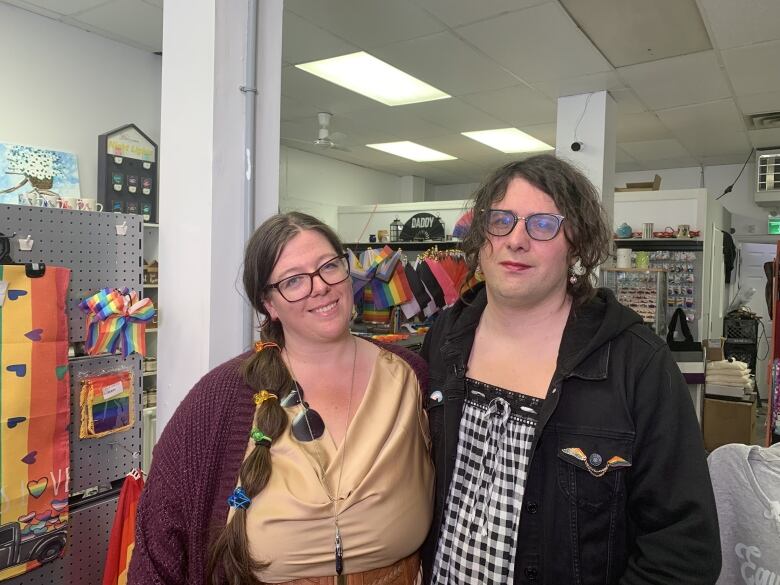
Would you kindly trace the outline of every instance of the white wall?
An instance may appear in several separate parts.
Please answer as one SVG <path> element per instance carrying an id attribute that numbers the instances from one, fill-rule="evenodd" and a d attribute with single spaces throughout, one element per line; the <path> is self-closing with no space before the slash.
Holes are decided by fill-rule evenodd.
<path id="1" fill-rule="evenodd" d="M 0 3 L 0 54 L 2 58 L 2 88 L 0 92 L 0 141 L 23 144 L 72 152 L 78 156 L 81 194 L 95 196 L 97 192 L 97 149 L 98 135 L 130 122 L 134 123 L 159 144 L 160 125 L 161 58 L 155 55 L 5 4 Z"/>
<path id="2" fill-rule="evenodd" d="M 426 185 L 426 200 L 433 201 L 439 201 L 462 200 L 471 199 L 480 185 L 479 183 L 469 183 L 465 184 L 443 185 Z"/>
<path id="3" fill-rule="evenodd" d="M 401 201 L 402 192 L 401 177 L 291 148 L 282 147 L 280 155 L 280 187 L 279 202 L 281 211 L 299 210 L 315 215 L 333 227 L 337 228 L 337 211 L 339 206 L 359 205 L 379 203 L 392 203 Z"/>
<path id="4" fill-rule="evenodd" d="M 707 189 L 709 202 L 721 195 L 726 187 L 734 181 L 742 168 L 741 164 L 704 167 L 703 186 L 700 167 L 696 167 L 622 173 L 616 173 L 616 187 L 624 186 L 626 182 L 649 181 L 656 173 L 662 177 L 661 190 L 698 188 L 702 186 Z M 754 204 L 755 182 L 755 166 L 752 162 L 747 165 L 730 193 L 718 200 L 732 215 L 732 224 L 736 235 L 752 233 L 757 234 L 766 234 L 768 211 Z"/>

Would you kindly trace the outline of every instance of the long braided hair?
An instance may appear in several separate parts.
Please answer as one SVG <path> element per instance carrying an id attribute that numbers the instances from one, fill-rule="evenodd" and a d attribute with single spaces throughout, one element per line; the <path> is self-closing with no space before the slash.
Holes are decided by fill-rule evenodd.
<path id="1" fill-rule="evenodd" d="M 254 416 L 254 426 L 272 439 L 280 437 L 287 427 L 288 420 L 286 413 L 279 403 L 294 387 L 294 382 L 281 356 L 285 341 L 283 329 L 280 323 L 271 319 L 263 303 L 266 296 L 269 278 L 284 247 L 295 235 L 306 230 L 313 230 L 322 234 L 338 253 L 342 253 L 343 247 L 338 237 L 330 227 L 314 217 L 297 211 L 273 216 L 267 220 L 255 231 L 245 250 L 243 277 L 244 289 L 252 305 L 263 321 L 262 340 L 276 343 L 280 349 L 268 349 L 254 353 L 243 365 L 242 374 L 247 384 L 257 392 L 265 390 L 275 395 L 276 399 L 263 400 Z M 247 510 L 239 507 L 225 526 L 215 537 L 210 547 L 207 571 L 209 583 L 215 585 L 226 582 L 230 585 L 261 585 L 255 574 L 269 564 L 251 557 L 246 530 Z M 266 487 L 272 471 L 270 449 L 261 442 L 242 463 L 239 475 L 241 485 L 249 499 L 254 498 Z"/>

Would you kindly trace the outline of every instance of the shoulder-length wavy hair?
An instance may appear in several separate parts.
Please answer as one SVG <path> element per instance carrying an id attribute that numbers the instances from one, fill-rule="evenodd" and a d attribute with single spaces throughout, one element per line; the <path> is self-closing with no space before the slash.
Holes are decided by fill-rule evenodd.
<path id="1" fill-rule="evenodd" d="M 510 182 L 516 178 L 521 178 L 550 196 L 565 219 L 562 225 L 564 235 L 570 247 L 569 266 L 577 265 L 577 279 L 575 283 L 567 282 L 567 289 L 577 306 L 595 295 L 595 269 L 608 258 L 611 244 L 611 236 L 606 216 L 597 191 L 589 179 L 572 165 L 552 155 L 537 155 L 524 160 L 508 163 L 492 173 L 475 193 L 472 206 L 473 215 L 472 224 L 462 244 L 470 271 L 465 283 L 475 274 L 479 260 L 479 252 L 488 240 L 484 209 L 494 208 L 505 196 Z"/>

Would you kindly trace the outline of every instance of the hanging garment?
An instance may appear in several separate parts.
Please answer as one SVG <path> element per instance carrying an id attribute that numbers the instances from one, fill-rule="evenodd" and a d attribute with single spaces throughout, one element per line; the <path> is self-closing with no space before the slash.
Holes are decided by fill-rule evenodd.
<path id="1" fill-rule="evenodd" d="M 144 483 L 143 479 L 137 470 L 127 475 L 121 489 L 117 506 L 117 510 L 111 530 L 103 578 L 102 585 L 127 585 L 127 575 L 134 546 L 136 513 Z"/>
<path id="2" fill-rule="evenodd" d="M 68 362 L 68 327 L 65 309 L 70 271 L 66 268 L 47 266 L 42 276 L 34 278 L 27 277 L 24 265 L 0 265 L 0 283 L 6 294 L 0 301 L 0 487 L 3 498 L 0 513 L 2 540 L 0 544 L 0 580 L 10 579 L 57 559 L 63 554 L 67 538 L 68 504 L 70 393 Z"/>
<path id="3" fill-rule="evenodd" d="M 724 259 L 724 265 L 725 283 L 731 283 L 731 274 L 734 268 L 736 256 L 736 248 L 731 234 L 723 231 L 723 243 L 722 247 Z"/>

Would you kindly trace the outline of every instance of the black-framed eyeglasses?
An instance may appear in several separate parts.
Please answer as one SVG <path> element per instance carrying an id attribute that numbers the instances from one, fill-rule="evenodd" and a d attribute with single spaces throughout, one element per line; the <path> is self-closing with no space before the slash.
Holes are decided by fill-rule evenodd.
<path id="1" fill-rule="evenodd" d="M 311 409 L 303 397 L 303 390 L 296 380 L 294 389 L 279 402 L 283 408 L 287 408 L 299 405 L 303 406 L 302 410 L 295 416 L 292 422 L 291 428 L 293 436 L 300 442 L 309 442 L 319 438 L 324 434 L 325 426 L 323 419 L 315 410 Z"/>
<path id="2" fill-rule="evenodd" d="M 509 210 L 493 209 L 483 209 L 482 211 L 485 216 L 486 228 L 488 233 L 494 236 L 506 236 L 510 234 L 520 220 L 524 220 L 526 231 L 530 238 L 539 241 L 548 241 L 554 238 L 558 233 L 565 217 L 561 215 L 549 213 L 535 213 L 525 217 L 518 216 Z"/>
<path id="3" fill-rule="evenodd" d="M 308 297 L 312 292 L 314 276 L 319 276 L 327 285 L 336 285 L 346 280 L 350 275 L 350 267 L 346 254 L 341 254 L 327 261 L 314 271 L 310 273 L 303 273 L 292 275 L 272 284 L 268 284 L 267 288 L 275 288 L 287 302 L 298 302 Z"/>

